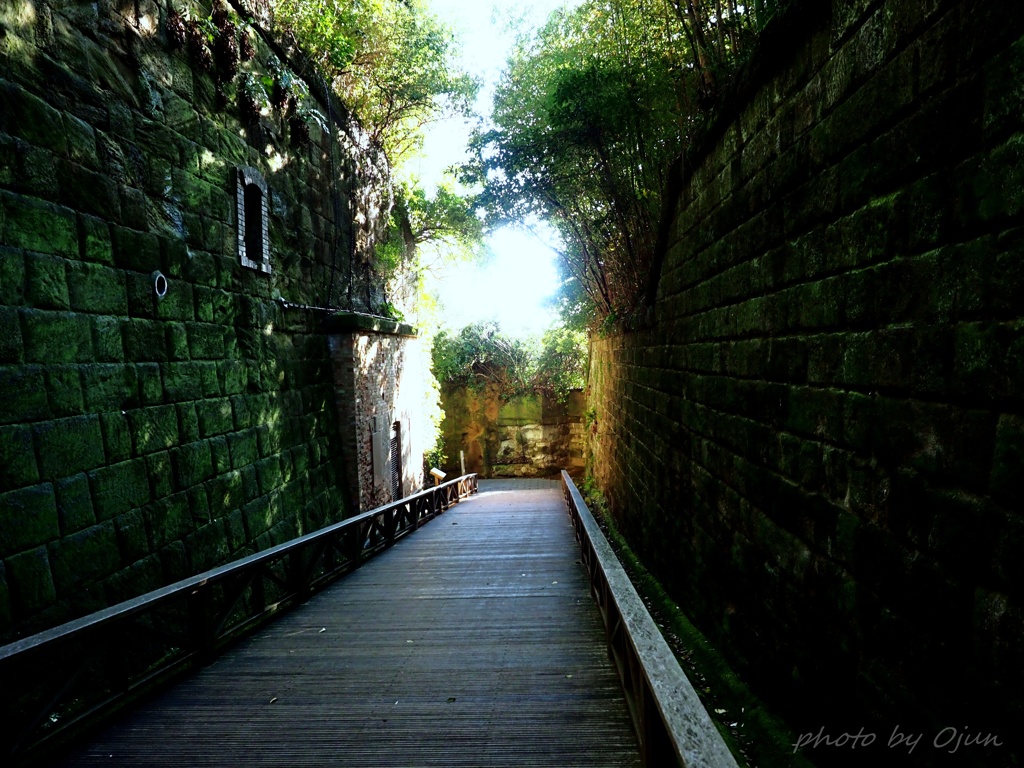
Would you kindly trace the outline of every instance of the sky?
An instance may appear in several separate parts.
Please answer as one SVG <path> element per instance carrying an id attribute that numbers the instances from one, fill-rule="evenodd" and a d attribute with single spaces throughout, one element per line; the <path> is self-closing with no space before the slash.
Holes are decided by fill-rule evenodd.
<path id="1" fill-rule="evenodd" d="M 519 337 L 541 333 L 557 316 L 545 303 L 555 292 L 559 279 L 555 264 L 556 255 L 544 241 L 558 244 L 553 232 L 539 229 L 540 237 L 518 228 L 506 228 L 492 234 L 487 241 L 492 256 L 479 265 L 458 265 L 428 279 L 428 287 L 439 299 L 442 323 L 452 328 L 459 328 L 468 323 L 496 319 L 507 334 Z M 476 111 L 489 116 L 495 86 L 503 69 L 518 30 L 524 31 L 541 26 L 552 10 L 565 4 L 567 0 L 426 0 L 432 12 L 453 27 L 463 44 L 463 67 L 483 82 Z M 429 192 L 447 167 L 463 160 L 472 123 L 462 120 L 448 120 L 432 125 L 426 135 L 423 156 L 409 168 Z"/>

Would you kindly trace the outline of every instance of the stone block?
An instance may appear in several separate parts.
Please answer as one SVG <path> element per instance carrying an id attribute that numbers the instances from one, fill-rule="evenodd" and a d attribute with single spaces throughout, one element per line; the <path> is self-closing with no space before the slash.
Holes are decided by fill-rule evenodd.
<path id="1" fill-rule="evenodd" d="M 193 290 L 195 305 L 195 315 L 197 320 L 202 323 L 213 323 L 212 289 L 202 286 L 195 286 Z"/>
<path id="2" fill-rule="evenodd" d="M 218 275 L 217 266 L 213 255 L 209 253 L 200 251 L 190 252 L 184 264 L 183 276 L 190 282 L 201 286 L 216 287 L 218 283 Z"/>
<path id="3" fill-rule="evenodd" d="M 27 616 L 40 611 L 53 604 L 56 599 L 56 592 L 45 546 L 8 557 L 5 562 L 5 570 L 12 606 L 16 615 Z"/>
<path id="4" fill-rule="evenodd" d="M 44 544 L 60 536 L 53 484 L 45 483 L 13 491 L 0 495 L 0 556 L 5 556 Z"/>
<path id="5" fill-rule="evenodd" d="M 194 571 L 199 572 L 208 570 L 227 561 L 231 555 L 224 533 L 224 525 L 218 522 L 205 525 L 199 528 L 184 541 L 190 554 Z"/>
<path id="6" fill-rule="evenodd" d="M 96 137 L 95 132 L 89 124 L 69 114 L 63 114 L 64 126 L 68 141 L 68 157 L 73 161 L 84 165 L 94 170 L 99 170 L 100 166 L 97 150 Z"/>
<path id="7" fill-rule="evenodd" d="M 210 521 L 210 506 L 206 488 L 207 484 L 193 486 L 187 490 L 187 494 L 193 522 L 197 527 L 205 524 Z"/>
<path id="8" fill-rule="evenodd" d="M 10 591 L 7 581 L 6 570 L 2 560 L 0 560 L 0 626 L 8 626 L 12 622 L 13 612 Z"/>
<path id="9" fill-rule="evenodd" d="M 259 454 L 256 433 L 253 429 L 228 435 L 227 440 L 233 468 L 237 470 L 245 466 L 254 464 L 259 458 Z"/>
<path id="10" fill-rule="evenodd" d="M 26 425 L 0 427 L 0 488 L 12 489 L 38 482 L 39 476 L 33 444 L 31 428 Z"/>
<path id="11" fill-rule="evenodd" d="M 106 461 L 99 416 L 89 415 L 44 422 L 35 426 L 35 438 L 41 476 L 46 479 L 63 477 L 100 466 Z"/>
<path id="12" fill-rule="evenodd" d="M 0 191 L 0 209 L 3 213 L 0 219 L 3 223 L 2 242 L 6 245 L 39 253 L 74 258 L 79 255 L 79 247 L 76 214 L 71 210 L 23 196 Z"/>
<path id="13" fill-rule="evenodd" d="M 147 200 L 144 193 L 139 189 L 131 186 L 121 185 L 118 190 L 121 215 L 120 220 L 122 224 L 133 229 L 142 230 L 148 226 Z"/>
<path id="14" fill-rule="evenodd" d="M 144 459 L 135 459 L 100 468 L 89 474 L 97 517 L 101 521 L 110 519 L 136 508 L 144 506 L 150 500 L 150 488 Z"/>
<path id="15" fill-rule="evenodd" d="M 22 252 L 12 249 L 0 247 L 0 304 L 13 307 L 24 303 L 26 292 L 26 276 L 25 257 Z M 2 209 L 0 209 L 0 233 L 3 226 Z"/>
<path id="16" fill-rule="evenodd" d="M 215 438 L 210 441 L 215 474 L 219 475 L 227 472 L 231 470 L 231 460 L 226 438 L 224 436 Z"/>
<path id="17" fill-rule="evenodd" d="M 48 366 L 46 370 L 46 381 L 47 391 L 52 413 L 56 416 L 69 416 L 81 414 L 84 409 L 84 404 L 81 381 L 79 373 L 79 366 Z"/>
<path id="18" fill-rule="evenodd" d="M 207 495 L 210 505 L 211 517 L 216 518 L 221 517 L 232 510 L 240 508 L 244 500 L 244 493 L 241 473 L 236 471 L 230 471 L 215 478 L 207 483 Z"/>
<path id="19" fill-rule="evenodd" d="M 205 397 L 215 397 L 220 395 L 218 378 L 216 372 L 216 365 L 212 362 L 173 362 L 163 366 L 163 378 L 165 394 L 169 401 L 177 402 L 187 400 L 193 400 Z"/>
<path id="20" fill-rule="evenodd" d="M 43 254 L 27 254 L 26 261 L 28 298 L 30 303 L 39 309 L 50 309 L 65 310 L 70 307 L 69 291 L 64 258 Z"/>
<path id="21" fill-rule="evenodd" d="M 103 582 L 108 604 L 116 604 L 164 586 L 163 571 L 159 555 L 153 554 L 138 561 L 112 575 Z"/>
<path id="22" fill-rule="evenodd" d="M 198 423 L 194 402 L 187 402 L 176 405 L 179 427 L 179 435 L 181 443 L 198 441 L 200 439 Z"/>
<path id="23" fill-rule="evenodd" d="M 123 340 L 121 322 L 118 318 L 98 316 L 92 318 L 92 338 L 95 357 L 98 362 L 123 362 L 125 358 L 124 344 Z"/>
<path id="24" fill-rule="evenodd" d="M 197 441 L 174 449 L 171 453 L 177 487 L 185 489 L 189 488 L 213 477 L 213 469 L 211 449 L 208 441 Z"/>
<path id="25" fill-rule="evenodd" d="M 191 285 L 179 279 L 169 279 L 166 297 L 156 304 L 156 316 L 165 319 L 190 321 L 195 319 L 195 310 L 193 300 L 193 290 Z"/>
<path id="26" fill-rule="evenodd" d="M 279 422 L 267 424 L 260 424 L 257 428 L 258 443 L 261 456 L 266 457 L 279 454 L 283 446 L 283 427 Z"/>
<path id="27" fill-rule="evenodd" d="M 151 494 L 154 499 L 160 499 L 170 495 L 174 491 L 173 474 L 170 453 L 166 451 L 163 451 L 146 456 L 147 470 L 151 486 Z"/>
<path id="28" fill-rule="evenodd" d="M 1010 504 L 1019 497 L 1019 485 L 1024 467 L 1024 418 L 1010 414 L 1003 414 L 999 419 L 996 434 L 996 439 L 990 481 L 992 494 Z"/>
<path id="29" fill-rule="evenodd" d="M 166 499 L 149 504 L 143 511 L 146 522 L 150 545 L 153 550 L 160 549 L 187 536 L 194 529 L 188 499 L 186 493 L 179 493 Z"/>
<path id="30" fill-rule="evenodd" d="M 178 425 L 176 409 L 172 404 L 164 406 L 141 408 L 128 414 L 136 454 L 142 455 L 169 448 L 178 444 Z"/>
<path id="31" fill-rule="evenodd" d="M 133 563 L 147 556 L 150 552 L 148 535 L 144 516 L 142 510 L 133 510 L 114 518 L 114 524 L 122 563 Z"/>
<path id="32" fill-rule="evenodd" d="M 38 420 L 48 418 L 50 413 L 42 366 L 0 366 L 0 423 L 6 423 Z"/>
<path id="33" fill-rule="evenodd" d="M 223 434 L 233 429 L 233 416 L 230 402 L 226 397 L 217 399 L 197 401 L 196 408 L 199 425 L 200 437 L 208 437 Z"/>
<path id="34" fill-rule="evenodd" d="M 57 363 L 89 362 L 93 359 L 92 338 L 92 326 L 88 316 L 73 313 L 32 310 L 21 310 L 22 333 L 25 340 L 26 361 L 52 364 Z"/>
<path id="35" fill-rule="evenodd" d="M 256 462 L 255 467 L 261 494 L 265 496 L 282 485 L 281 461 L 278 456 L 274 455 Z"/>
<path id="36" fill-rule="evenodd" d="M 7 131 L 35 145 L 45 147 L 59 154 L 65 154 L 67 150 L 67 140 L 61 113 L 36 96 L 17 85 L 6 81 L 0 81 L 0 106 L 6 117 L 4 124 Z"/>
<path id="37" fill-rule="evenodd" d="M 225 519 L 225 528 L 228 544 L 232 552 L 236 552 L 247 544 L 247 540 L 242 510 L 233 510 Z"/>
<path id="38" fill-rule="evenodd" d="M 187 335 L 184 324 L 177 322 L 167 324 L 166 334 L 167 336 L 167 344 L 170 360 L 175 361 L 186 361 L 190 360 L 190 355 Z"/>
<path id="39" fill-rule="evenodd" d="M 135 366 L 110 363 L 81 366 L 81 375 L 87 409 L 91 412 L 128 409 L 137 403 L 138 395 Z"/>
<path id="40" fill-rule="evenodd" d="M 188 346 L 192 356 L 197 359 L 217 359 L 224 356 L 224 327 L 202 323 L 187 323 L 186 327 L 188 331 Z"/>
<path id="41" fill-rule="evenodd" d="M 61 159 L 56 162 L 56 170 L 59 187 L 59 201 L 65 205 L 83 210 L 87 213 L 103 219 L 118 222 L 122 220 L 122 208 L 116 182 L 108 176 L 94 171 L 76 163 Z"/>
<path id="42" fill-rule="evenodd" d="M 62 538 L 49 546 L 49 551 L 54 582 L 58 595 L 66 597 L 81 587 L 115 572 L 122 564 L 114 522 L 107 521 Z"/>
<path id="43" fill-rule="evenodd" d="M 187 551 L 183 542 L 179 541 L 173 541 L 159 551 L 159 555 L 163 573 L 163 579 L 165 583 L 175 582 L 192 574 Z"/>
<path id="44" fill-rule="evenodd" d="M 159 365 L 155 363 L 143 363 L 135 366 L 141 405 L 155 405 L 163 402 L 163 385 Z"/>
<path id="45" fill-rule="evenodd" d="M 112 239 L 110 233 L 110 226 L 106 221 L 79 212 L 77 219 L 79 229 L 81 233 L 81 257 L 87 261 L 110 265 L 114 263 Z"/>
<path id="46" fill-rule="evenodd" d="M 130 270 L 148 275 L 162 267 L 161 258 L 160 242 L 156 235 L 119 226 L 112 226 L 112 241 L 115 264 L 122 269 Z"/>
<path id="47" fill-rule="evenodd" d="M 146 155 L 160 157 L 176 166 L 180 161 L 180 139 L 176 133 L 160 123 L 138 117 L 135 121 L 136 141 Z"/>
<path id="48" fill-rule="evenodd" d="M 65 536 L 96 524 L 96 520 L 88 478 L 84 473 L 80 473 L 57 481 L 55 485 L 57 512 L 61 535 Z"/>
<path id="49" fill-rule="evenodd" d="M 218 362 L 217 366 L 222 389 L 226 395 L 235 395 L 240 394 L 245 391 L 247 379 L 246 369 L 242 361 L 228 360 Z"/>
<path id="50" fill-rule="evenodd" d="M 246 465 L 241 470 L 243 497 L 246 502 L 254 501 L 259 495 L 259 488 L 254 465 Z"/>
<path id="51" fill-rule="evenodd" d="M 0 306 L 0 363 L 21 363 L 24 359 L 24 344 L 20 324 L 20 318 L 18 310 L 14 307 Z"/>
<path id="52" fill-rule="evenodd" d="M 100 413 L 100 417 L 108 463 L 115 463 L 129 460 L 132 455 L 132 447 L 131 436 L 125 411 L 115 410 L 104 413 Z"/>
<path id="53" fill-rule="evenodd" d="M 124 272 L 101 265 L 83 262 L 71 264 L 67 277 L 70 304 L 73 309 L 84 312 L 109 315 L 127 315 L 127 302 L 126 281 Z"/>
<path id="54" fill-rule="evenodd" d="M 133 318 L 122 321 L 121 326 L 124 338 L 124 346 L 129 360 L 137 362 L 149 361 L 162 362 L 168 359 L 167 346 L 165 342 L 165 324 L 150 320 Z"/>

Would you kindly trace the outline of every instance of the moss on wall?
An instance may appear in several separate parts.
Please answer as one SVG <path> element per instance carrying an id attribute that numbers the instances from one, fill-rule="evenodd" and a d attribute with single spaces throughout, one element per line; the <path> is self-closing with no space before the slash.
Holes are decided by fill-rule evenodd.
<path id="1" fill-rule="evenodd" d="M 444 469 L 448 472 L 460 472 L 460 450 L 464 454 L 466 472 L 478 472 L 483 477 L 525 477 L 554 476 L 563 468 L 578 476 L 582 468 L 582 393 L 574 392 L 564 404 L 549 396 L 540 394 L 504 400 L 494 387 L 479 391 L 467 388 L 444 388 L 442 392 L 442 407 L 445 413 L 441 429 L 448 462 Z"/>
<path id="2" fill-rule="evenodd" d="M 588 409 L 589 464 L 623 533 L 688 614 L 764 697 L 785 709 L 797 733 L 875 731 L 879 744 L 856 759 L 890 759 L 885 741 L 894 728 L 925 735 L 911 759 L 926 765 L 940 759 L 930 741 L 946 726 L 999 736 L 1002 746 L 958 751 L 962 764 L 1016 764 L 1022 751 L 1011 735 L 1024 709 L 1024 584 L 1019 567 L 1024 519 L 1003 478 L 1024 472 L 1020 459 L 1024 334 L 1019 144 L 1024 131 L 1020 90 L 1011 84 L 1024 56 L 1024 12 L 1019 7 L 890 1 L 829 4 L 796 39 L 790 19 L 766 34 L 774 54 L 700 152 L 689 155 L 650 321 L 592 343 Z M 843 765 L 850 753 L 822 747 L 806 754 L 817 762 Z"/>
<path id="3" fill-rule="evenodd" d="M 239 108 L 242 87 L 198 66 L 187 48 L 174 51 L 165 29 L 171 0 L 92 4 L 28 0 L 0 7 L 0 413 L 0 640 L 47 627 L 306 532 L 345 515 L 344 480 L 323 313 L 307 307 L 331 304 L 372 312 L 380 298 L 380 282 L 368 262 L 368 250 L 389 197 L 386 166 L 336 104 L 311 102 L 332 124 L 301 137 L 281 112 L 270 111 L 255 121 Z M 256 168 L 267 184 L 270 272 L 244 267 L 239 259 L 238 167 Z M 291 67 L 261 32 L 234 18 L 256 54 L 240 68 L 258 74 Z M 153 290 L 156 270 L 167 279 L 164 298 Z"/>

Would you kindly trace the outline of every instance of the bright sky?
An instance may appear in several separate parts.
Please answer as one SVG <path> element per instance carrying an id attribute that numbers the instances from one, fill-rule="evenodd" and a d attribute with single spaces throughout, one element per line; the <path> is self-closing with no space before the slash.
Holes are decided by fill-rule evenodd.
<path id="1" fill-rule="evenodd" d="M 442 322 L 454 329 L 475 321 L 496 319 L 507 334 L 521 336 L 539 333 L 550 325 L 556 314 L 543 303 L 555 292 L 559 280 L 554 261 L 556 255 L 538 237 L 523 230 L 507 228 L 493 234 L 486 242 L 494 256 L 479 266 L 459 265 L 427 283 L 440 301 Z M 517 31 L 525 32 L 543 24 L 552 10 L 564 4 L 565 0 L 426 0 L 432 11 L 454 28 L 463 42 L 463 67 L 483 82 L 476 111 L 489 116 L 494 89 L 511 49 Z M 463 160 L 471 126 L 468 121 L 447 121 L 433 125 L 426 137 L 424 156 L 413 169 L 429 192 L 446 168 Z M 556 243 L 553 231 L 546 236 Z"/>

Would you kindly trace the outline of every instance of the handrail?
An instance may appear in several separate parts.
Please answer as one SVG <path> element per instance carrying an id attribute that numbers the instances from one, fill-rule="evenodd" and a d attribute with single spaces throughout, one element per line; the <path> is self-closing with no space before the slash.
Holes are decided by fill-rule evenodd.
<path id="1" fill-rule="evenodd" d="M 23 758 L 64 738 L 112 710 L 141 691 L 212 657 L 222 648 L 284 608 L 294 605 L 440 514 L 466 496 L 477 491 L 477 474 L 468 474 L 292 540 L 67 623 L 0 647 L 0 678 L 5 684 L 0 706 L 0 754 Z"/>
<path id="2" fill-rule="evenodd" d="M 582 552 L 582 560 L 589 573 L 592 593 L 600 609 L 608 638 L 610 654 L 618 670 L 641 749 L 643 764 L 648 767 L 677 766 L 681 768 L 737 768 L 737 763 L 638 594 L 569 475 L 563 470 L 561 474 L 563 492 Z"/>

